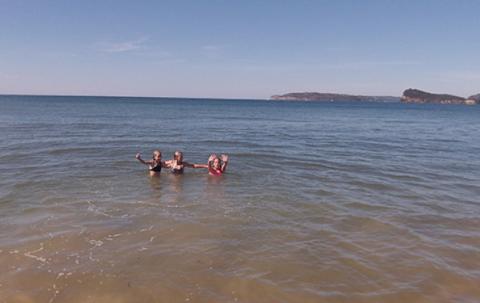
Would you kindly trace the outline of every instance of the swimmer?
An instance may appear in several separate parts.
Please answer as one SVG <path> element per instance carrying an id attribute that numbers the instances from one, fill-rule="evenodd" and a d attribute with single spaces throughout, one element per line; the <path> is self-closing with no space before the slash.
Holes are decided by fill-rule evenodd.
<path id="1" fill-rule="evenodd" d="M 140 153 L 137 153 L 135 157 L 139 162 L 148 166 L 150 172 L 154 173 L 160 173 L 162 168 L 163 167 L 167 167 L 164 161 L 161 161 L 162 155 L 161 151 L 159 150 L 154 150 L 152 156 L 152 160 L 146 161 L 143 160 Z"/>
<path id="2" fill-rule="evenodd" d="M 219 158 L 217 155 L 213 154 L 209 156 L 207 164 L 193 164 L 193 168 L 207 168 L 210 175 L 215 176 L 221 176 L 226 170 L 228 163 L 228 155 L 222 154 Z"/>
<path id="3" fill-rule="evenodd" d="M 166 167 L 170 168 L 171 172 L 175 174 L 181 174 L 185 171 L 184 170 L 185 167 L 189 167 L 194 168 L 193 164 L 183 161 L 183 153 L 180 151 L 175 151 L 174 155 L 172 160 L 165 161 L 165 163 Z"/>

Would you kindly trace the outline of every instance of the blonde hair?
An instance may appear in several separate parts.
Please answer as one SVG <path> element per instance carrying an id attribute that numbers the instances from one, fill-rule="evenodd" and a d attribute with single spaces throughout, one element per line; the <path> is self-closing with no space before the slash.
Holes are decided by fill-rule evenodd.
<path id="1" fill-rule="evenodd" d="M 176 157 L 180 157 L 183 158 L 183 154 L 182 152 L 177 150 L 177 151 L 174 152 L 174 159 L 179 160 L 177 159 L 176 158 Z"/>

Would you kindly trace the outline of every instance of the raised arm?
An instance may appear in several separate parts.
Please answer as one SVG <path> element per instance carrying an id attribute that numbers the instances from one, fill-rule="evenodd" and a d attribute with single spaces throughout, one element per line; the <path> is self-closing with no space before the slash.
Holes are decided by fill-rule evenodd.
<path id="1" fill-rule="evenodd" d="M 228 155 L 222 154 L 220 158 L 221 158 L 222 162 L 221 169 L 222 173 L 225 172 L 228 164 Z"/>
<path id="2" fill-rule="evenodd" d="M 141 154 L 139 153 L 137 153 L 135 157 L 137 160 L 143 164 L 148 165 L 152 164 L 152 161 L 145 161 L 141 158 Z"/>

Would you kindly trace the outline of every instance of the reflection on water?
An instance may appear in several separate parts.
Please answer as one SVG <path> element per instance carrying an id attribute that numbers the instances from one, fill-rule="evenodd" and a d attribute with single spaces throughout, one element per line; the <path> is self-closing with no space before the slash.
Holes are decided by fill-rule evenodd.
<path id="1" fill-rule="evenodd" d="M 480 301 L 480 214 L 479 197 L 480 146 L 478 108 L 381 104 L 322 104 L 231 101 L 182 101 L 131 99 L 0 97 L 0 132 L 5 140 L 0 140 L 0 209 L 2 216 L 0 223 L 0 302 L 458 302 Z M 224 152 L 230 154 L 229 172 L 221 177 L 212 177 L 203 169 L 187 169 L 184 175 L 174 175 L 166 171 L 154 177 L 132 157 L 139 149 L 146 153 L 158 147 L 167 155 L 177 149 L 186 150 L 192 162 L 202 163 L 211 152 Z M 174 118 L 188 109 L 198 113 L 180 126 Z M 215 131 L 215 140 L 204 135 Z"/>
<path id="2" fill-rule="evenodd" d="M 163 184 L 161 179 L 162 175 L 159 173 L 149 171 L 149 180 L 151 185 L 152 191 L 152 192 L 157 193 L 161 193 L 162 185 Z M 159 195 L 158 197 L 160 197 Z"/>

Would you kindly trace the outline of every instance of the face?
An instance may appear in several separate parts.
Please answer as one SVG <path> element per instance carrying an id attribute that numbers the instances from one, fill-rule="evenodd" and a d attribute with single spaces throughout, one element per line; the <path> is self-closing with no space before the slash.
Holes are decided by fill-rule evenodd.
<path id="1" fill-rule="evenodd" d="M 216 158 L 214 159 L 212 164 L 213 168 L 218 169 L 220 168 L 220 159 Z"/>
<path id="2" fill-rule="evenodd" d="M 179 152 L 175 152 L 174 157 L 175 160 L 182 162 L 183 160 L 183 153 Z"/>
<path id="3" fill-rule="evenodd" d="M 162 156 L 160 151 L 154 151 L 153 154 L 153 159 L 157 161 L 158 161 L 159 159 L 160 161 Z"/>

